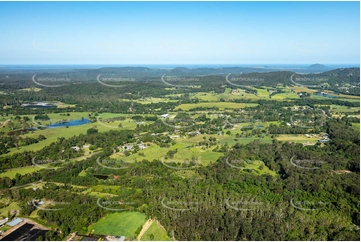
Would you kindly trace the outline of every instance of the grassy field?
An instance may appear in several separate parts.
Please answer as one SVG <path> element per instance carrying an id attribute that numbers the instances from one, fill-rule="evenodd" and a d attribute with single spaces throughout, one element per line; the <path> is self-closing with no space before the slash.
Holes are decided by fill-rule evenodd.
<path id="1" fill-rule="evenodd" d="M 171 240 L 167 234 L 167 233 L 164 228 L 157 223 L 157 221 L 154 221 L 149 228 L 141 238 L 140 240 L 143 241 L 171 241 Z"/>
<path id="2" fill-rule="evenodd" d="M 208 165 L 209 162 L 217 160 L 222 154 L 218 152 L 212 152 L 211 149 L 202 150 L 202 147 L 194 147 L 186 148 L 189 146 L 196 145 L 195 142 L 184 141 L 183 139 L 180 139 L 179 142 L 169 148 L 160 147 L 156 144 L 152 144 L 145 149 L 141 151 L 146 156 L 140 156 L 137 154 L 133 154 L 129 156 L 114 154 L 110 158 L 121 159 L 128 162 L 140 161 L 144 159 L 151 161 L 157 159 L 162 161 L 166 154 L 169 150 L 173 150 L 177 149 L 178 151 L 172 159 L 164 160 L 165 163 L 170 162 L 183 163 L 185 159 L 191 160 L 194 156 L 200 162 L 204 165 Z"/>
<path id="3" fill-rule="evenodd" d="M 268 93 L 267 89 L 255 88 L 253 88 L 257 90 L 257 96 L 261 98 L 269 98 L 269 91 Z"/>
<path id="4" fill-rule="evenodd" d="M 360 132 L 360 123 L 352 123 L 352 127 L 359 132 Z"/>
<path id="5" fill-rule="evenodd" d="M 360 107 L 352 107 L 337 105 L 331 105 L 331 112 L 358 112 L 360 111 Z"/>
<path id="6" fill-rule="evenodd" d="M 299 96 L 295 93 L 278 93 L 280 94 L 275 94 L 275 95 L 270 98 L 276 100 L 292 99 L 299 99 Z"/>
<path id="7" fill-rule="evenodd" d="M 210 102 L 219 101 L 221 98 L 227 101 L 235 99 L 246 99 L 255 100 L 262 99 L 265 97 L 255 95 L 253 94 L 246 93 L 244 89 L 238 88 L 234 88 L 232 93 L 232 88 L 226 88 L 224 93 L 220 94 L 215 93 L 199 92 L 195 94 L 192 95 L 192 97 L 197 98 L 200 100 Z"/>
<path id="8" fill-rule="evenodd" d="M 13 203 L 9 204 L 9 206 L 5 207 L 0 209 L 0 215 L 4 217 L 7 217 L 8 215 L 8 211 L 13 210 L 21 210 L 17 203 L 15 202 L 11 202 Z"/>
<path id="9" fill-rule="evenodd" d="M 307 144 L 307 141 L 310 144 L 316 143 L 320 138 L 315 137 L 311 137 L 309 138 L 304 135 L 296 135 L 298 134 L 292 135 L 286 134 L 284 135 L 279 135 L 276 139 L 279 141 L 288 141 L 298 143 L 302 143 Z"/>
<path id="10" fill-rule="evenodd" d="M 315 90 L 313 90 L 303 86 L 292 86 L 291 88 L 294 92 L 298 93 L 298 92 L 313 93 L 317 91 Z"/>
<path id="11" fill-rule="evenodd" d="M 266 166 L 265 166 L 263 161 L 253 161 L 251 162 L 246 164 L 244 168 L 253 170 L 257 173 L 261 175 L 265 174 L 269 174 L 273 176 L 276 176 L 276 172 L 271 170 Z M 260 167 L 261 166 L 264 168 L 260 169 Z"/>
<path id="12" fill-rule="evenodd" d="M 106 216 L 102 218 L 95 224 L 89 226 L 88 231 L 91 232 L 93 231 L 93 234 L 97 234 L 117 236 L 124 236 L 127 238 L 135 238 L 135 234 L 136 230 L 144 224 L 146 220 L 146 215 L 142 213 L 136 212 L 123 212 L 119 213 L 113 213 Z"/>
<path id="13" fill-rule="evenodd" d="M 186 104 L 182 104 L 178 106 L 174 109 L 178 110 L 177 109 L 187 110 L 198 107 L 207 107 L 209 108 L 216 107 L 222 110 L 227 109 L 238 109 L 248 107 L 253 107 L 258 106 L 258 104 L 252 103 L 242 103 L 224 102 L 210 102 L 208 103 L 202 103 Z"/>
<path id="14" fill-rule="evenodd" d="M 192 95 L 192 97 L 197 98 L 202 101 L 213 102 L 218 102 L 221 98 L 227 101 L 237 99 L 241 99 L 258 100 L 260 99 L 267 100 L 271 99 L 280 101 L 288 99 L 299 99 L 299 97 L 296 93 L 292 93 L 292 89 L 299 91 L 305 91 L 311 93 L 315 91 L 306 88 L 300 87 L 291 87 L 293 88 L 288 87 L 282 88 L 286 93 L 282 93 L 269 97 L 270 93 L 269 93 L 266 88 L 273 89 L 275 88 L 268 87 L 258 88 L 253 89 L 257 91 L 257 95 L 248 93 L 246 93 L 244 89 L 234 87 L 233 92 L 231 88 L 226 88 L 225 92 L 221 94 L 210 93 L 202 92 L 197 93 Z"/>
<path id="15" fill-rule="evenodd" d="M 7 171 L 0 174 L 0 178 L 3 177 L 9 177 L 11 179 L 15 178 L 15 175 L 18 173 L 22 175 L 23 175 L 34 172 L 38 171 L 42 169 L 44 169 L 43 168 L 36 166 L 30 166 L 26 167 L 21 167 L 12 169 Z"/>

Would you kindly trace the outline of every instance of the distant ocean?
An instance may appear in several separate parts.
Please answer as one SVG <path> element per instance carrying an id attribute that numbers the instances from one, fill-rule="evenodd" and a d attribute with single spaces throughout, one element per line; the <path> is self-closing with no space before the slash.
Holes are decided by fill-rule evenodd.
<path id="1" fill-rule="evenodd" d="M 178 67 L 195 68 L 211 68 L 234 67 L 243 67 L 275 69 L 303 69 L 308 67 L 312 64 L 98 64 L 88 65 L 90 64 L 57 65 L 52 64 L 46 65 L 6 65 L 2 64 L 4 65 L 0 65 L 0 69 L 21 70 L 60 70 L 83 69 L 96 69 L 104 67 L 145 67 L 155 69 L 170 69 Z M 341 68 L 360 67 L 360 64 L 323 64 L 328 68 L 332 69 Z"/>

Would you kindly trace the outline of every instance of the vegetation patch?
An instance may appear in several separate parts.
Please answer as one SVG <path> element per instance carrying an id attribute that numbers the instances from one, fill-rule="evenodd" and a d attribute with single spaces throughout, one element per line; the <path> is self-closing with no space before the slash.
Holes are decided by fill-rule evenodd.
<path id="1" fill-rule="evenodd" d="M 142 213 L 136 212 L 122 212 L 120 213 L 116 213 L 110 214 L 102 218 L 95 224 L 89 226 L 88 231 L 94 234 L 105 235 L 120 236 L 124 236 L 127 238 L 135 238 L 136 232 L 139 232 L 141 227 L 145 223 L 146 219 L 146 215 Z"/>

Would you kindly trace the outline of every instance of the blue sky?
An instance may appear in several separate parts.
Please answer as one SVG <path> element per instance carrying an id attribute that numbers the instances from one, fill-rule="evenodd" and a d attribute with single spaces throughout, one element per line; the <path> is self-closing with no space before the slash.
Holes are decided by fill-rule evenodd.
<path id="1" fill-rule="evenodd" d="M 0 2 L 0 64 L 309 64 L 317 63 L 330 64 L 359 64 L 360 56 L 360 9 L 359 2 Z"/>

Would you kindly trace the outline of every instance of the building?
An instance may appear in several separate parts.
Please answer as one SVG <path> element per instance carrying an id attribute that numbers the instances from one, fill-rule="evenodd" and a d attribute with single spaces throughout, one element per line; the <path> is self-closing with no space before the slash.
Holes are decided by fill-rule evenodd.
<path id="1" fill-rule="evenodd" d="M 4 225 L 7 221 L 8 223 L 8 218 L 4 218 L 6 219 L 0 220 L 0 226 Z"/>
<path id="2" fill-rule="evenodd" d="M 146 145 L 142 143 L 143 144 L 138 144 L 139 149 L 145 149 L 146 147 Z"/>
<path id="3" fill-rule="evenodd" d="M 161 117 L 159 118 L 165 118 L 169 117 L 169 114 L 164 114 L 159 116 Z"/>
<path id="4" fill-rule="evenodd" d="M 76 151 L 79 151 L 81 149 L 77 146 L 72 146 L 74 147 L 70 147 Z"/>
<path id="5" fill-rule="evenodd" d="M 127 150 L 133 151 L 134 149 L 132 144 L 128 144 L 123 147 L 126 151 Z"/>
<path id="6" fill-rule="evenodd" d="M 17 218 L 13 220 L 12 221 L 7 223 L 7 225 L 11 226 L 12 227 L 17 225 L 21 223 L 22 221 L 23 223 L 23 220 L 19 218 Z"/>

